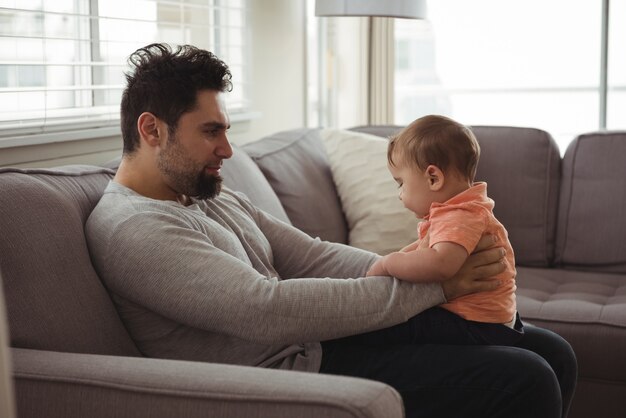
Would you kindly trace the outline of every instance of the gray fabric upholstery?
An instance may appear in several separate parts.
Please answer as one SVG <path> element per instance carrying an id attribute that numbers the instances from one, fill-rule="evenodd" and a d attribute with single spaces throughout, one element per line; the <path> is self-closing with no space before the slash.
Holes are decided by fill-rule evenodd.
<path id="1" fill-rule="evenodd" d="M 83 232 L 84 222 L 99 198 L 112 173 L 108 170 L 85 166 L 75 166 L 54 170 L 0 169 L 0 194 L 2 201 L 0 208 L 0 269 L 3 275 L 12 346 L 74 352 L 127 355 L 139 354 L 122 324 L 107 293 L 92 267 Z"/>
<path id="2" fill-rule="evenodd" d="M 363 379 L 227 365 L 167 360 L 131 358 L 127 357 L 60 353 L 19 349 L 13 349 L 19 418 L 88 418 L 183 417 L 187 418 L 200 417 L 317 418 L 399 418 L 403 416 L 402 403 L 398 393 L 390 387 L 381 383 Z"/>
<path id="3" fill-rule="evenodd" d="M 511 243 L 515 251 L 516 263 L 526 266 L 549 266 L 553 259 L 557 210 L 560 179 L 560 154 L 557 145 L 547 132 L 529 128 L 472 126 L 481 147 L 481 156 L 476 177 L 477 181 L 488 181 L 488 195 L 495 200 L 494 214 L 507 229 Z"/>
<path id="4" fill-rule="evenodd" d="M 611 417 L 618 418 L 623 418 L 626 407 L 626 399 L 623 386 L 613 383 L 615 382 L 593 379 L 588 379 L 580 376 L 577 382 L 576 392 L 567 418 L 607 418 Z"/>
<path id="5" fill-rule="evenodd" d="M 233 157 L 224 161 L 221 173 L 224 180 L 224 185 L 232 189 L 243 193 L 258 207 L 287 223 L 290 223 L 289 219 L 276 194 L 258 167 L 246 153 L 238 147 L 233 145 Z"/>
<path id="6" fill-rule="evenodd" d="M 572 345 L 577 357 L 579 368 L 578 382 L 569 418 L 604 417 L 621 418 L 626 410 L 626 357 L 624 353 L 626 346 L 626 279 L 624 275 L 593 272 L 570 271 L 552 268 L 530 268 L 518 267 L 518 286 L 517 295 L 518 309 L 524 319 L 534 324 L 554 331 L 565 338 Z"/>
<path id="7" fill-rule="evenodd" d="M 614 132 L 592 133 L 579 136 L 568 147 L 563 160 L 564 181 L 561 190 L 557 244 L 557 262 L 565 268 L 610 272 L 626 273 L 626 223 L 623 218 L 626 208 L 626 132 Z"/>
<path id="8" fill-rule="evenodd" d="M 518 285 L 517 296 L 518 308 L 524 319 L 534 324 L 548 328 L 566 337 L 574 349 L 579 361 L 579 376 L 589 379 L 616 381 L 624 381 L 626 376 L 626 356 L 623 351 L 626 346 L 626 281 L 623 275 L 592 272 L 567 271 L 556 269 L 518 267 Z"/>
<path id="9" fill-rule="evenodd" d="M 373 126 L 367 125 L 361 126 L 350 128 L 351 131 L 359 132 L 377 136 L 381 137 L 388 138 L 397 133 L 405 127 L 398 125 L 375 125 Z"/>
<path id="10" fill-rule="evenodd" d="M 299 129 L 282 132 L 242 146 L 243 150 L 249 155 L 260 168 L 279 198 L 292 224 L 312 236 L 329 241 L 347 243 L 347 226 L 333 181 L 326 154 L 317 129 Z"/>

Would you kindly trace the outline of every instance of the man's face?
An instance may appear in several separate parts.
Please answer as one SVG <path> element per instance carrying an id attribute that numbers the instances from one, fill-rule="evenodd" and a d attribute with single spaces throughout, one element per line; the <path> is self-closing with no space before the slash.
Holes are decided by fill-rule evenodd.
<path id="1" fill-rule="evenodd" d="M 158 156 L 157 164 L 168 186 L 177 193 L 202 199 L 214 198 L 220 192 L 222 179 L 219 175 L 222 161 L 232 156 L 232 148 L 227 139 L 226 133 L 230 126 L 223 102 L 219 92 L 210 90 L 199 91 L 197 98 L 197 105 L 192 111 L 185 113 L 180 117 L 176 131 L 168 137 Z"/>

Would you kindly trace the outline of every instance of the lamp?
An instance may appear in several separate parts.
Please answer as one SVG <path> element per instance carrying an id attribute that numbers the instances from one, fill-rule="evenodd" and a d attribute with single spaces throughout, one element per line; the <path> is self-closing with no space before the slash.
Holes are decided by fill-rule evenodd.
<path id="1" fill-rule="evenodd" d="M 386 124 L 393 123 L 393 95 L 388 92 L 393 92 L 393 67 L 394 59 L 393 44 L 389 45 L 389 35 L 380 37 L 381 31 L 393 31 L 393 23 L 387 24 L 378 21 L 376 30 L 373 17 L 382 17 L 416 19 L 426 19 L 426 0 L 316 0 L 315 9 L 315 15 L 319 17 L 361 16 L 369 17 L 368 43 L 367 104 L 367 124 Z M 374 32 L 380 34 L 375 37 Z"/>
<path id="2" fill-rule="evenodd" d="M 390 17 L 416 19 L 426 19 L 426 0 L 316 0 L 316 5 L 315 12 L 316 16 L 367 16 Z"/>

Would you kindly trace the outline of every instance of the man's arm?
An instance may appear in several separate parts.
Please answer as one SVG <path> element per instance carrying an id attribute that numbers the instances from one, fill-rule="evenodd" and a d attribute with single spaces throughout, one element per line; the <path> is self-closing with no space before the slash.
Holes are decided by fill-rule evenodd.
<path id="1" fill-rule="evenodd" d="M 273 258 L 272 264 L 282 279 L 305 278 L 353 278 L 364 277 L 368 269 L 380 256 L 371 252 L 342 244 L 323 241 L 318 238 L 314 238 L 292 226 L 287 225 L 265 212 L 253 206 L 248 200 L 237 195 L 242 205 L 255 220 L 257 225 L 271 246 Z"/>
<path id="2" fill-rule="evenodd" d="M 473 293 L 494 290 L 502 283 L 498 280 L 490 279 L 506 269 L 505 260 L 504 258 L 505 254 L 503 247 L 494 247 L 497 243 L 497 236 L 493 235 L 484 235 L 481 238 L 474 252 L 470 255 L 457 273 L 452 278 L 441 283 L 446 299 L 449 301 L 458 297 Z M 388 275 L 382 266 L 382 257 L 368 270 L 368 276 L 384 276 Z"/>
<path id="3" fill-rule="evenodd" d="M 476 247 L 459 270 L 451 279 L 441 282 L 441 287 L 447 301 L 468 294 L 493 290 L 502 283 L 497 280 L 490 279 L 505 270 L 504 251 L 503 247 L 497 247 L 497 235 L 484 234 L 481 238 Z M 382 257 L 347 246 L 314 240 L 302 232 L 290 227 L 300 238 L 293 237 L 297 241 L 302 240 L 306 242 L 313 240 L 319 247 L 311 252 L 314 254 L 323 254 L 318 259 L 322 263 L 308 262 L 309 273 L 313 270 L 322 270 L 338 273 L 338 270 L 353 269 L 360 271 L 360 273 L 354 274 L 331 276 L 332 277 L 359 277 L 382 260 Z M 267 230 L 266 236 L 272 240 L 274 249 L 291 255 L 290 262 L 297 265 L 291 244 L 292 241 L 284 239 L 282 226 L 274 226 L 275 222 L 284 225 L 274 218 L 266 214 L 260 215 L 262 219 L 261 223 L 266 225 L 261 229 Z M 423 296 L 413 302 L 422 305 L 424 293 L 431 294 L 433 285 L 439 285 L 427 283 L 410 283 L 411 287 Z M 346 255 L 354 252 L 369 255 L 364 264 L 358 261 L 356 267 L 346 262 Z M 387 274 L 368 274 L 368 276 L 384 276 Z M 304 277 L 319 277 L 319 275 L 309 276 Z M 301 276 L 284 276 L 288 277 L 303 277 Z M 395 278 L 391 283 L 398 282 Z M 428 308 L 424 307 L 420 311 Z M 271 225 L 268 229 L 267 224 Z"/>

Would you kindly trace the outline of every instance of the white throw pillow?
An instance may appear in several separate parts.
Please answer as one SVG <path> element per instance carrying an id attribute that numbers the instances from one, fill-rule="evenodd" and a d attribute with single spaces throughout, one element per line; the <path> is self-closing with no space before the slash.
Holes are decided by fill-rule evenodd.
<path id="1" fill-rule="evenodd" d="M 320 134 L 327 152 L 333 177 L 349 227 L 349 244 L 353 246 L 371 251 L 383 255 L 400 249 L 417 239 L 417 226 L 418 220 L 412 212 L 405 208 L 399 199 L 397 185 L 387 168 L 387 139 L 368 134 L 336 129 L 323 129 Z"/>

